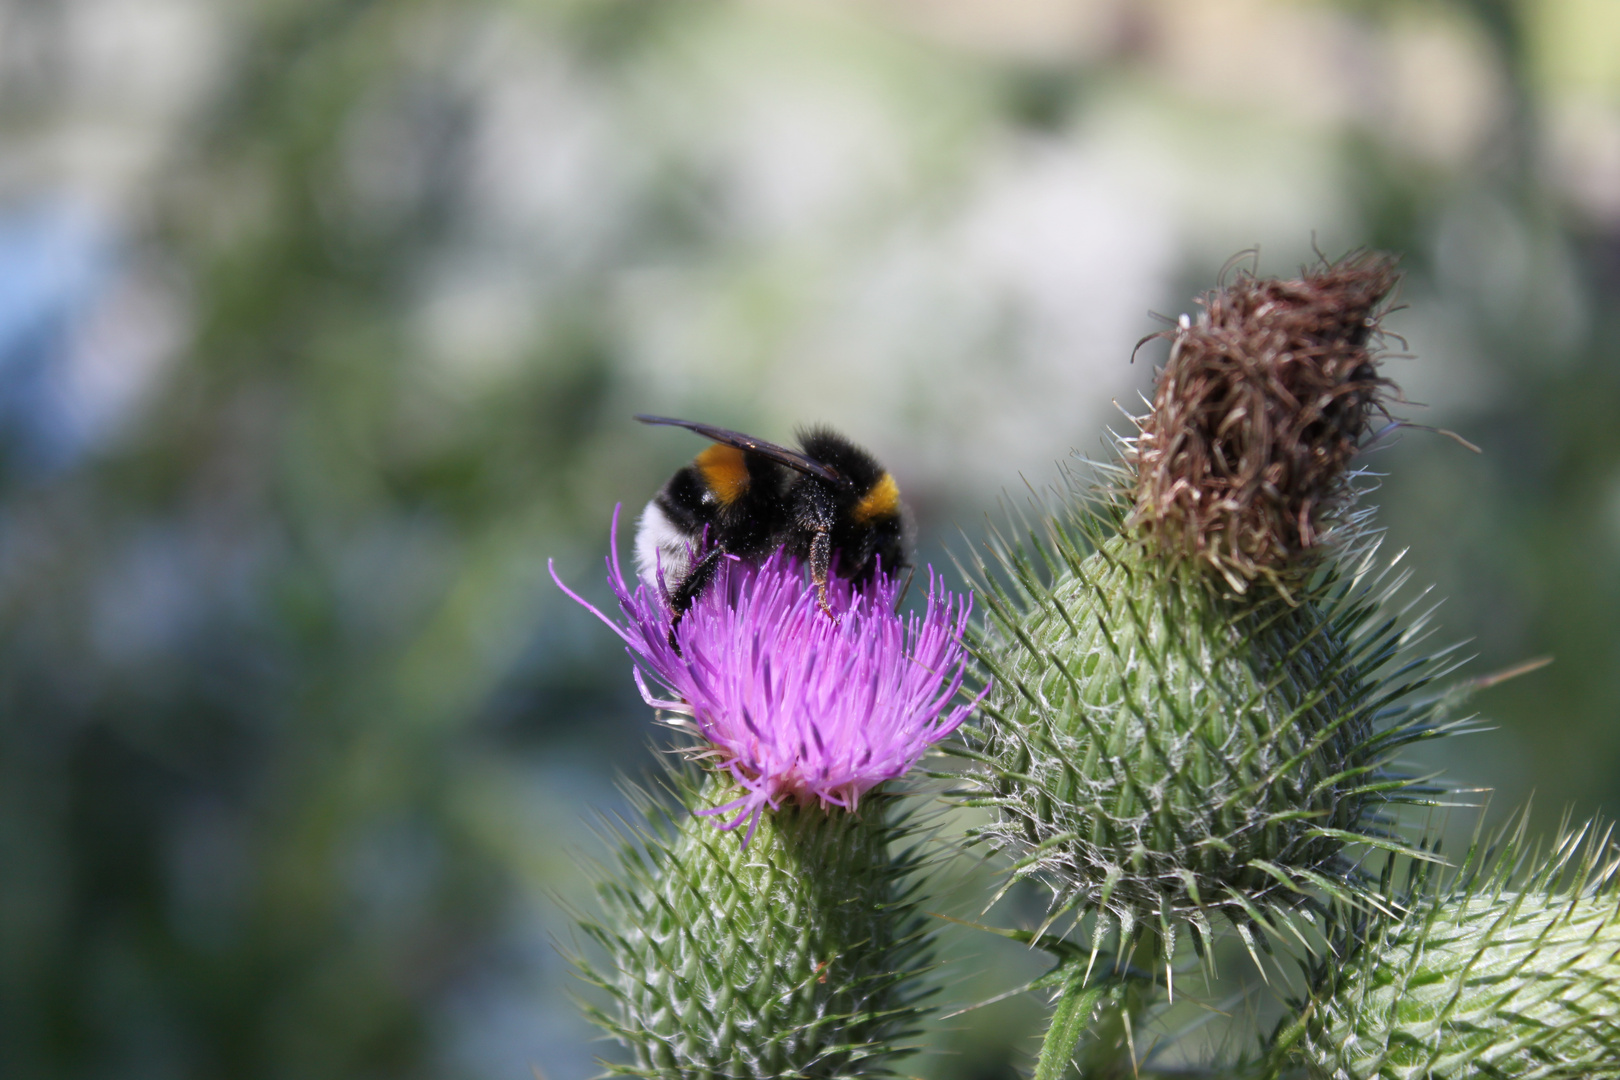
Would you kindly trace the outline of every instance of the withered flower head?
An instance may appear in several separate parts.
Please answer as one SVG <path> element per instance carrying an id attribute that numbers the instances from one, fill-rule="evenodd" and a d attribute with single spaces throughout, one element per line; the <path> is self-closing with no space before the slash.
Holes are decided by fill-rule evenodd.
<path id="1" fill-rule="evenodd" d="M 1152 408 L 1135 440 L 1131 523 L 1148 543 L 1172 560 L 1195 559 L 1209 563 L 1240 591 L 1251 581 L 1309 569 L 1326 535 L 1355 497 L 1348 471 L 1375 415 L 1385 415 L 1383 392 L 1392 385 L 1378 374 L 1379 316 L 1398 278 L 1392 257 L 1364 252 L 1308 272 L 1296 280 L 1263 279 L 1246 272 L 1198 300 L 1203 313 L 1165 333 L 1173 342 L 1168 362 L 1160 372 Z"/>

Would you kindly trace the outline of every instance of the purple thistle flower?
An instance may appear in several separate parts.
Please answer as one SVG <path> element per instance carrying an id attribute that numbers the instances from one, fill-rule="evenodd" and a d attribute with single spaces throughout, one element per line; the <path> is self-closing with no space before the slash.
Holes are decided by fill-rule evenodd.
<path id="1" fill-rule="evenodd" d="M 962 639 L 972 609 L 971 599 L 946 592 L 930 567 L 925 614 L 903 617 L 894 611 L 902 582 L 879 572 L 860 586 L 835 576 L 829 581 L 828 602 L 837 617 L 829 618 L 819 607 L 816 588 L 798 562 L 780 550 L 756 566 L 731 558 L 680 620 L 674 634 L 679 651 L 670 644 L 672 613 L 659 589 L 643 581 L 632 592 L 618 563 L 616 508 L 607 576 L 626 623 L 617 624 L 552 577 L 565 593 L 591 611 L 623 639 L 636 665 L 634 676 L 646 703 L 678 716 L 671 724 L 697 732 L 712 748 L 705 753 L 728 771 L 745 794 L 699 814 L 737 813 L 718 827 L 729 830 L 748 820 L 747 844 L 764 807 L 777 808 L 788 798 L 854 810 L 864 792 L 911 769 L 926 749 L 955 731 L 984 695 L 949 709 L 963 682 L 968 655 Z M 649 672 L 674 698 L 661 701 L 648 689 L 641 672 Z"/>

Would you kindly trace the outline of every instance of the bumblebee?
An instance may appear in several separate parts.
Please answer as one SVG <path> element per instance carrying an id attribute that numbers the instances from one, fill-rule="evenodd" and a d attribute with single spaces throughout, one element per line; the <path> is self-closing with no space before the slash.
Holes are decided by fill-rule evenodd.
<path id="1" fill-rule="evenodd" d="M 909 518 L 892 475 L 869 454 L 830 429 L 812 428 L 799 433 L 799 452 L 739 433 L 698 422 L 637 414 L 642 423 L 683 427 L 713 442 L 673 476 L 644 508 L 635 543 L 640 578 L 663 589 L 678 620 L 709 583 L 726 555 L 757 561 L 780 549 L 808 562 L 822 610 L 831 615 L 826 595 L 831 572 L 860 583 L 878 570 L 891 575 L 909 565 Z"/>

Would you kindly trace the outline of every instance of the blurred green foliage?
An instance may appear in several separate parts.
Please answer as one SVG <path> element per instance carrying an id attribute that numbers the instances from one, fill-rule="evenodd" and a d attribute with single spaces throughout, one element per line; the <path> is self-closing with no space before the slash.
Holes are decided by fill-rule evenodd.
<path id="1" fill-rule="evenodd" d="M 1361 243 L 1403 253 L 1411 311 L 1390 317 L 1420 358 L 1390 373 L 1485 454 L 1413 431 L 1376 458 L 1391 539 L 1447 597 L 1446 632 L 1478 639 L 1480 672 L 1550 653 L 1557 663 L 1480 698 L 1500 729 L 1444 763 L 1461 779 L 1593 810 L 1620 797 L 1620 217 L 1581 203 L 1559 103 L 1578 98 L 1620 115 L 1614 17 L 1589 4 L 1233 4 L 1183 32 L 1172 5 L 1072 4 L 1089 19 L 1045 33 L 1021 5 L 961 27 L 922 2 L 865 10 L 604 0 L 570 3 L 314 0 L 16 3 L 0 23 L 0 119 L 17 161 L 69 161 L 4 181 L 8 197 L 85 189 L 121 238 L 120 273 L 171 298 L 181 342 L 122 422 L 67 463 L 43 468 L 9 419 L 0 470 L 0 1073 L 8 1077 L 286 1077 L 586 1075 L 593 1052 L 547 935 L 564 934 L 592 812 L 617 807 L 613 771 L 641 772 L 651 734 L 612 639 L 544 581 L 546 558 L 593 597 L 611 507 L 635 509 L 694 447 L 627 424 L 637 409 L 694 415 L 779 437 L 797 421 L 832 419 L 895 463 L 936 565 L 957 521 L 972 532 L 1002 487 L 1044 482 L 1065 447 L 1096 448 L 1109 400 L 1146 385 L 1150 363 L 1127 364 L 1151 308 L 1185 311 L 1231 253 L 1258 239 L 1267 272 Z M 938 1077 L 1002 1077 L 1028 1062 L 1035 1005 L 1025 1000 L 953 1019 L 918 1068 Z M 1221 88 L 1222 26 L 1287 75 L 1301 41 L 1369 50 L 1384 63 Z M 193 18 L 206 29 L 142 61 L 155 79 L 197 49 L 209 74 L 157 121 L 118 80 L 160 29 Z M 956 935 L 949 999 L 966 1003 L 1014 985 L 1035 961 Z M 39 153 L 62 131 L 113 148 L 139 127 L 151 148 L 141 169 Z M 975 916 L 984 879 L 959 870 L 940 901 Z M 1038 919 L 1038 901 L 1015 894 L 1008 919 Z M 75 34 L 97 44 L 73 64 Z"/>

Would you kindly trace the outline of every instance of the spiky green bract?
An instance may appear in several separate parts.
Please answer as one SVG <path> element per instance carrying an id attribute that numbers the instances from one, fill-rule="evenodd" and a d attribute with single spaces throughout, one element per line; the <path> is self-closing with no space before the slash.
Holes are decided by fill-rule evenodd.
<path id="1" fill-rule="evenodd" d="M 921 1015 L 919 977 L 930 964 L 930 933 L 912 895 L 919 866 L 917 833 L 898 810 L 897 797 L 878 789 L 863 800 L 858 813 L 793 803 L 763 814 L 750 844 L 688 811 L 726 804 L 740 795 L 733 782 L 717 772 L 703 777 L 679 768 L 671 773 L 672 799 L 641 798 L 646 819 L 621 840 L 617 869 L 598 884 L 606 918 L 581 926 L 606 951 L 608 966 L 581 970 L 612 999 L 608 1010 L 591 1009 L 593 1017 L 632 1052 L 631 1064 L 608 1066 L 614 1074 L 687 1080 L 714 1078 L 882 1077 L 908 1047 Z"/>
<path id="2" fill-rule="evenodd" d="M 1401 652 L 1425 620 L 1403 627 L 1387 601 L 1403 578 L 1379 567 L 1374 540 L 1320 570 L 1289 597 L 1261 582 L 1239 596 L 1221 587 L 1221 577 L 1191 562 L 1168 565 L 1124 529 L 1121 499 L 1105 494 L 1088 499 L 1072 492 L 1018 543 L 995 540 L 996 573 L 981 561 L 977 573 L 991 612 L 980 654 L 995 683 L 984 726 L 970 734 L 975 802 L 997 812 L 980 835 L 1015 855 L 1014 877 L 1035 877 L 1052 888 L 1055 909 L 1098 912 L 1099 932 L 1156 930 L 1171 950 L 1180 924 L 1207 937 L 1213 913 L 1229 915 L 1245 933 L 1319 895 L 1348 898 L 1361 886 L 1346 846 L 1361 844 L 1403 850 L 1387 815 L 1392 803 L 1429 800 L 1435 789 L 1386 768 L 1398 749 L 1444 729 L 1438 703 L 1412 704 L 1412 695 L 1447 666 L 1443 656 L 1402 663 Z"/>
<path id="3" fill-rule="evenodd" d="M 1524 851 L 1522 818 L 1518 830 L 1494 851 L 1477 844 L 1457 874 L 1419 873 L 1401 896 L 1389 891 L 1387 906 L 1395 912 L 1364 919 L 1339 942 L 1343 959 L 1319 965 L 1312 998 L 1278 1040 L 1314 1077 L 1338 1080 L 1505 1077 L 1516 1080 L 1620 1077 L 1620 889 L 1609 831 L 1591 824 L 1574 833 L 1565 832 L 1548 859 Z"/>

